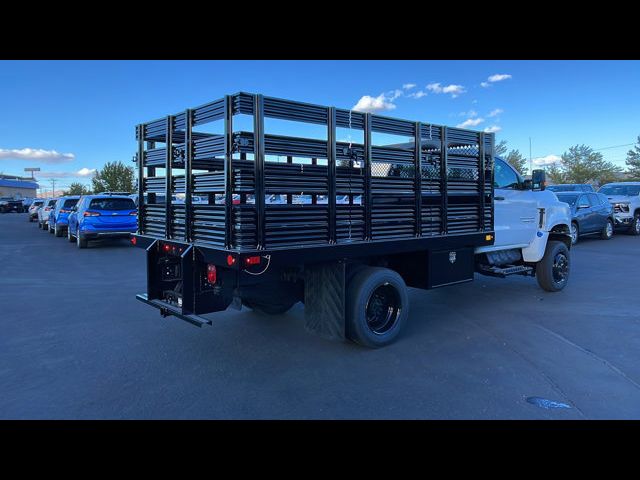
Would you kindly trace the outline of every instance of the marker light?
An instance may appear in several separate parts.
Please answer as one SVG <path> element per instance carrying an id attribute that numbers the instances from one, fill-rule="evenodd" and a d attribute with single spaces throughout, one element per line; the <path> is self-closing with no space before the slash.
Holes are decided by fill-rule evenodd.
<path id="1" fill-rule="evenodd" d="M 134 244 L 134 247 L 137 243 L 137 237 L 133 236 L 130 240 L 133 246 Z"/>
<path id="2" fill-rule="evenodd" d="M 245 258 L 245 264 L 248 266 L 255 265 L 259 265 L 261 260 L 260 256 L 251 256 Z"/>
<path id="3" fill-rule="evenodd" d="M 493 240 L 493 235 L 489 234 L 488 233 L 485 237 L 486 242 L 487 241 L 489 241 Z"/>
<path id="4" fill-rule="evenodd" d="M 165 244 L 164 243 L 163 248 L 165 252 L 169 252 L 171 248 L 169 244 Z"/>
<path id="5" fill-rule="evenodd" d="M 233 255 L 229 254 L 227 257 L 227 262 L 228 266 L 232 266 L 236 263 L 236 259 Z"/>
<path id="6" fill-rule="evenodd" d="M 207 279 L 208 283 L 212 284 L 212 285 L 216 283 L 217 279 L 217 273 L 216 266 L 212 264 L 208 264 L 207 267 Z"/>

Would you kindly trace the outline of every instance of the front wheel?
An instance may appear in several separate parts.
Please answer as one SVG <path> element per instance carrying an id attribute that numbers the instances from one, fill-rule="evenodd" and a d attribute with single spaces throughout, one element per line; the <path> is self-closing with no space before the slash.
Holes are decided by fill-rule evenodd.
<path id="1" fill-rule="evenodd" d="M 630 226 L 629 232 L 630 234 L 635 236 L 640 235 L 640 213 L 636 213 L 632 222 Z"/>
<path id="2" fill-rule="evenodd" d="M 51 224 L 48 224 L 48 232 L 51 234 L 55 233 L 54 232 L 54 228 L 52 228 Z"/>
<path id="3" fill-rule="evenodd" d="M 58 227 L 58 225 L 57 223 L 54 227 L 54 233 L 55 237 L 60 237 L 63 235 L 62 230 L 62 229 Z"/>
<path id="4" fill-rule="evenodd" d="M 614 231 L 613 223 L 609 218 L 606 223 L 601 232 L 601 239 L 605 240 L 609 240 L 613 237 Z"/>
<path id="5" fill-rule="evenodd" d="M 538 263 L 536 269 L 536 276 L 538 283 L 542 289 L 551 292 L 556 292 L 562 290 L 566 285 L 569 277 L 570 269 L 570 255 L 569 250 L 564 242 L 554 240 L 548 242 L 543 258 Z"/>
<path id="6" fill-rule="evenodd" d="M 75 241 L 71 233 L 71 229 L 69 226 L 67 229 L 67 238 L 70 243 Z"/>
<path id="7" fill-rule="evenodd" d="M 571 243 L 572 245 L 576 245 L 578 241 L 579 235 L 579 228 L 576 222 L 572 222 L 570 227 Z"/>
<path id="8" fill-rule="evenodd" d="M 374 348 L 382 347 L 395 341 L 408 317 L 409 305 L 407 289 L 402 277 L 396 272 L 387 268 L 368 267 L 363 269 L 354 275 L 347 286 L 346 299 L 346 334 L 349 339 L 365 347 Z"/>

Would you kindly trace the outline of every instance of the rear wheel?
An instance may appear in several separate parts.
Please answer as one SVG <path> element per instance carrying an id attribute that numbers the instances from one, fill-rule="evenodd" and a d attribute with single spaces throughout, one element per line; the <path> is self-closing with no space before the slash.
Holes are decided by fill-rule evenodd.
<path id="1" fill-rule="evenodd" d="M 630 234 L 635 236 L 640 235 L 640 213 L 636 213 L 632 222 L 630 226 L 629 231 Z"/>
<path id="2" fill-rule="evenodd" d="M 613 222 L 609 219 L 607 219 L 607 222 L 603 228 L 601 232 L 601 239 L 605 240 L 609 240 L 613 237 L 614 231 Z"/>
<path id="3" fill-rule="evenodd" d="M 48 232 L 51 234 L 55 233 L 54 232 L 54 228 L 52 228 L 51 224 L 48 224 Z"/>
<path id="4" fill-rule="evenodd" d="M 548 242 L 543 258 L 538 263 L 536 267 L 536 278 L 541 288 L 550 292 L 556 292 L 561 290 L 565 287 L 569 277 L 570 269 L 570 257 L 569 250 L 564 242 L 554 240 Z"/>
<path id="5" fill-rule="evenodd" d="M 396 340 L 408 316 L 408 295 L 405 283 L 400 275 L 394 271 L 387 268 L 367 267 L 355 274 L 347 286 L 346 303 L 346 333 L 348 338 L 361 345 L 371 348 L 378 348 L 389 344 Z"/>
<path id="6" fill-rule="evenodd" d="M 57 222 L 56 225 L 54 227 L 54 234 L 56 237 L 60 237 L 63 235 L 62 230 L 63 229 L 59 228 Z"/>
<path id="7" fill-rule="evenodd" d="M 579 236 L 579 228 L 577 223 L 576 222 L 572 222 L 570 227 L 571 243 L 573 245 L 577 244 Z"/>
<path id="8" fill-rule="evenodd" d="M 76 239 L 77 247 L 81 249 L 87 248 L 88 244 L 88 241 L 85 239 L 83 239 L 79 231 L 77 231 L 76 234 Z"/>

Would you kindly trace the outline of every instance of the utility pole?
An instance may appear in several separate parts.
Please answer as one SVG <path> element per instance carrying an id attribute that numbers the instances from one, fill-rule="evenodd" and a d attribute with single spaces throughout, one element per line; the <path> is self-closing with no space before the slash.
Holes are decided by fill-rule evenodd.
<path id="1" fill-rule="evenodd" d="M 55 196 L 55 184 L 56 180 L 55 178 L 51 178 L 50 181 L 52 184 L 52 197 Z"/>
<path id="2" fill-rule="evenodd" d="M 531 175 L 532 173 L 532 148 L 531 137 L 529 137 L 529 168 Z"/>

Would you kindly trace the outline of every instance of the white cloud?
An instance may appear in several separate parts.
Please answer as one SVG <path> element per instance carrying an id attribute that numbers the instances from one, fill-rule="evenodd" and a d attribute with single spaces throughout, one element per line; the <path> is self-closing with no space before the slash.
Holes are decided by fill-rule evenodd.
<path id="1" fill-rule="evenodd" d="M 481 87 L 486 88 L 491 86 L 492 85 L 488 82 L 482 82 L 480 83 Z"/>
<path id="2" fill-rule="evenodd" d="M 512 78 L 512 75 L 508 74 L 495 74 L 488 77 L 488 81 L 494 83 L 494 82 L 498 82 Z"/>
<path id="3" fill-rule="evenodd" d="M 428 95 L 427 94 L 427 93 L 422 90 L 419 90 L 419 91 L 412 93 L 408 94 L 408 97 L 418 99 Z"/>
<path id="4" fill-rule="evenodd" d="M 61 163 L 73 161 L 75 159 L 75 155 L 71 153 L 60 153 L 55 150 L 34 149 L 30 148 L 25 148 L 21 149 L 0 149 L 0 159 L 18 159 L 46 163 Z"/>
<path id="5" fill-rule="evenodd" d="M 477 99 L 474 99 L 472 102 L 472 104 L 477 104 L 478 103 Z"/>
<path id="6" fill-rule="evenodd" d="M 367 95 L 362 96 L 356 104 L 352 108 L 352 110 L 361 112 L 365 112 L 370 113 L 379 111 L 392 110 L 396 108 L 396 105 L 392 103 L 393 100 L 388 99 L 384 94 L 380 94 L 378 97 L 374 97 Z"/>
<path id="7" fill-rule="evenodd" d="M 471 110 L 462 112 L 459 113 L 459 116 L 472 117 L 470 118 L 476 117 L 478 116 L 478 112 L 472 109 Z"/>
<path id="8" fill-rule="evenodd" d="M 399 89 L 397 89 L 390 91 L 388 94 L 388 100 L 392 102 L 404 94 L 404 92 L 403 91 Z"/>
<path id="9" fill-rule="evenodd" d="M 504 110 L 499 108 L 497 108 L 493 110 L 486 116 L 490 117 L 494 117 L 499 115 L 504 112 Z"/>
<path id="10" fill-rule="evenodd" d="M 493 125 L 492 126 L 485 128 L 484 131 L 486 133 L 495 133 L 502 130 L 501 126 Z"/>
<path id="11" fill-rule="evenodd" d="M 436 94 L 440 94 L 442 93 L 447 94 L 451 94 L 452 98 L 455 98 L 461 94 L 465 93 L 466 91 L 462 85 L 452 84 L 444 86 L 437 82 L 426 85 L 426 89 Z"/>
<path id="12" fill-rule="evenodd" d="M 78 176 L 90 176 L 96 173 L 96 169 L 90 169 L 86 167 L 85 167 L 76 172 Z"/>
<path id="13" fill-rule="evenodd" d="M 483 122 L 484 122 L 484 118 L 470 118 L 461 123 L 456 126 L 459 128 L 464 128 L 473 127 L 478 125 Z"/>
<path id="14" fill-rule="evenodd" d="M 546 156 L 532 159 L 532 163 L 535 165 L 540 166 L 547 166 L 561 162 L 561 156 L 551 154 Z"/>
<path id="15" fill-rule="evenodd" d="M 43 178 L 73 178 L 88 177 L 93 175 L 96 171 L 96 169 L 90 169 L 85 167 L 76 172 L 49 171 L 35 172 L 36 177 Z"/>
<path id="16" fill-rule="evenodd" d="M 417 85 L 414 83 L 405 83 L 407 84 L 403 84 L 402 87 L 403 89 L 408 90 L 415 88 Z"/>

